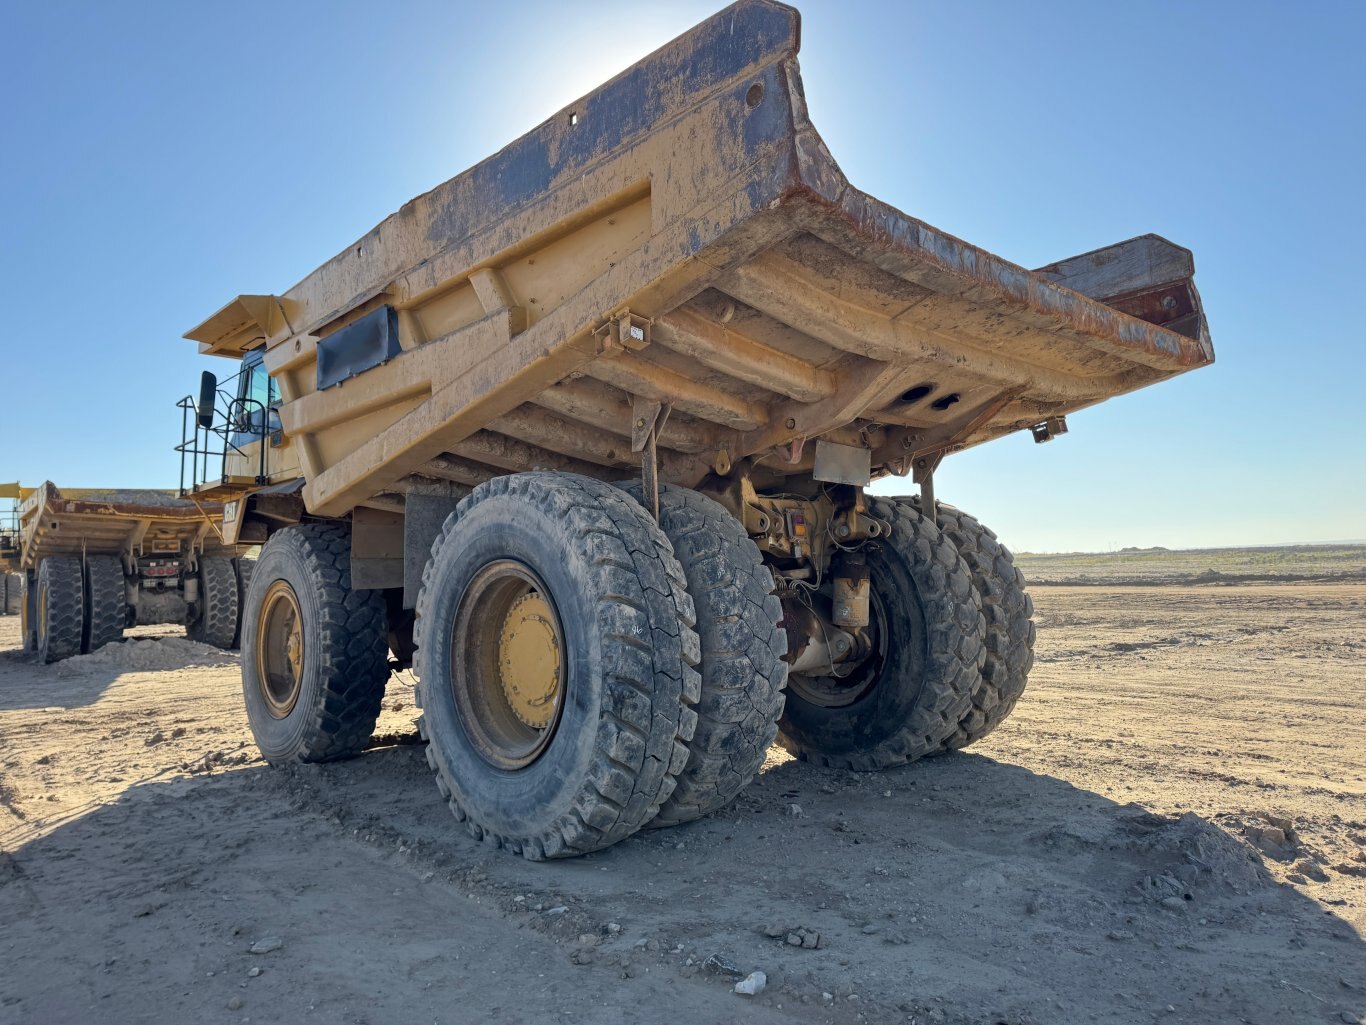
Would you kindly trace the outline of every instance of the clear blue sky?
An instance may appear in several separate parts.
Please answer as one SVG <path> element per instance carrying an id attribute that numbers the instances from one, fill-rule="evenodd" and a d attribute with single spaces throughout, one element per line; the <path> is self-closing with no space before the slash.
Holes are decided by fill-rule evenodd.
<path id="1" fill-rule="evenodd" d="M 1129 545 L 1206 546 L 1366 537 L 1366 260 L 1366 70 L 1366 3 L 910 2 L 805 2 L 801 59 L 813 119 L 853 183 L 915 216 L 1029 267 L 1152 230 L 1193 249 L 1218 364 L 1074 416 L 1071 434 L 1045 447 L 1018 435 L 948 459 L 938 477 L 939 496 L 974 512 L 1019 550 L 1092 550 Z M 180 422 L 174 404 L 205 368 L 228 369 L 179 336 L 238 292 L 280 292 L 412 197 L 474 163 L 714 10 L 721 4 L 368 2 L 104 3 L 7 3 L 0 47 L 0 281 L 4 290 L 0 406 L 0 479 L 78 485 L 175 486 Z"/>

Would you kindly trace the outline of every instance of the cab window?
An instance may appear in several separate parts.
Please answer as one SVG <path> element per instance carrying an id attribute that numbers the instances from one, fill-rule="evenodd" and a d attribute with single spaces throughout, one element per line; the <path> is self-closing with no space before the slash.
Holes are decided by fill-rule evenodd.
<path id="1" fill-rule="evenodd" d="M 241 398 L 248 400 L 248 413 L 257 413 L 264 408 L 268 409 L 275 399 L 274 386 L 262 361 L 259 357 L 244 367 Z"/>
<path id="2" fill-rule="evenodd" d="M 263 421 L 269 412 L 270 430 L 277 429 L 278 418 L 272 408 L 279 402 L 276 388 L 259 355 L 244 364 L 239 385 L 239 398 L 236 427 L 239 432 L 259 433 Z"/>

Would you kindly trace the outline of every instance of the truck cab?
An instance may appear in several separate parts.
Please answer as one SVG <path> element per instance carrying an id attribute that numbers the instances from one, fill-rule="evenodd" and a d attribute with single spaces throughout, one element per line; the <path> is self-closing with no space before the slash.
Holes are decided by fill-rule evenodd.
<path id="1" fill-rule="evenodd" d="M 182 441 L 176 450 L 182 454 L 181 495 L 203 500 L 224 501 L 298 475 L 298 463 L 290 442 L 283 432 L 279 411 L 281 400 L 279 390 L 264 364 L 262 349 L 244 354 L 239 372 L 221 383 L 213 372 L 203 372 L 198 396 L 187 396 L 178 404 L 183 411 Z"/>

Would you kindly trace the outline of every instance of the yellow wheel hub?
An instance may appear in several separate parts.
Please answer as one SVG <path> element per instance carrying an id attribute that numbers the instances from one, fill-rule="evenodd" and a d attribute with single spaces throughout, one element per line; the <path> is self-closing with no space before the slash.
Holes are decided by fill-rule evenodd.
<path id="1" fill-rule="evenodd" d="M 551 722 L 561 684 L 561 648 L 554 613 L 545 599 L 536 593 L 528 593 L 515 601 L 508 610 L 498 639 L 498 672 L 504 695 L 510 709 L 522 723 L 536 729 L 544 729 Z"/>
<path id="2" fill-rule="evenodd" d="M 277 579 L 269 586 L 256 622 L 256 678 L 269 713 L 273 718 L 286 718 L 297 702 L 304 673 L 305 640 L 302 615 L 298 599 L 290 584 L 285 579 Z"/>

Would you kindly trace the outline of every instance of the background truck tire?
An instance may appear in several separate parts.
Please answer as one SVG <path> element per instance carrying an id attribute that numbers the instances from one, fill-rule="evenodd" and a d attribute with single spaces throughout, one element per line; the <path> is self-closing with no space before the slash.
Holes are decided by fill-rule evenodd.
<path id="1" fill-rule="evenodd" d="M 533 860 L 581 855 L 619 842 L 656 816 L 687 762 L 700 690 L 699 645 L 684 575 L 664 533 L 633 499 L 609 484 L 567 473 L 532 472 L 496 478 L 476 488 L 446 520 L 426 567 L 417 607 L 415 665 L 421 729 L 439 790 L 473 836 Z M 540 706 L 541 724 L 516 719 L 516 686 L 530 675 L 500 676 L 516 610 L 528 601 L 547 611 L 547 651 L 561 652 Z"/>
<path id="2" fill-rule="evenodd" d="M 83 629 L 83 597 L 81 558 L 73 555 L 52 555 L 43 560 L 38 571 L 35 613 L 36 649 L 40 662 L 51 663 L 80 653 Z"/>
<path id="3" fill-rule="evenodd" d="M 233 560 L 238 582 L 238 617 L 232 647 L 239 650 L 241 644 L 242 624 L 244 620 L 246 605 L 246 595 L 249 588 L 256 561 L 252 558 L 241 557 Z"/>
<path id="4" fill-rule="evenodd" d="M 665 826 L 698 819 L 730 803 L 756 774 L 775 738 L 784 703 L 787 639 L 779 623 L 784 615 L 770 571 L 740 522 L 719 503 L 689 488 L 660 486 L 660 523 L 681 565 L 694 603 L 701 649 L 701 696 L 697 706 L 698 725 L 690 745 L 691 754 L 672 794 L 650 825 Z M 642 485 L 633 483 L 622 488 L 644 506 Z"/>
<path id="5" fill-rule="evenodd" d="M 981 675 L 985 626 L 978 595 L 969 570 L 951 541 L 913 508 L 880 499 L 870 499 L 870 512 L 893 525 L 891 536 L 867 546 L 875 620 L 886 634 L 860 669 L 869 678 L 866 687 L 852 702 L 845 696 L 824 704 L 816 699 L 823 685 L 807 686 L 798 677 L 790 676 L 785 713 L 780 724 L 780 742 L 796 756 L 826 766 L 869 771 L 904 764 L 939 751 L 970 709 L 972 692 Z"/>
<path id="6" fill-rule="evenodd" d="M 233 648 L 238 629 L 239 599 L 238 579 L 231 559 L 223 557 L 200 558 L 198 616 L 187 625 L 187 635 L 192 640 L 224 649 Z"/>
<path id="7" fill-rule="evenodd" d="M 118 556 L 102 555 L 86 556 L 84 571 L 84 619 L 81 649 L 82 653 L 90 653 L 111 642 L 122 639 L 126 618 L 126 602 L 125 579 L 121 560 Z"/>
<path id="8" fill-rule="evenodd" d="M 241 661 L 244 699 L 253 736 L 263 757 L 273 765 L 330 761 L 359 755 L 373 732 L 388 675 L 384 592 L 352 589 L 350 571 L 350 529 L 344 524 L 300 524 L 276 532 L 264 546 L 252 573 L 243 614 Z M 297 662 L 289 662 L 290 614 L 297 629 Z"/>
<path id="9" fill-rule="evenodd" d="M 995 534 L 971 516 L 951 506 L 938 503 L 937 524 L 954 543 L 967 564 L 982 601 L 986 629 L 984 662 L 980 681 L 973 691 L 972 706 L 953 735 L 944 742 L 945 749 L 960 749 L 987 735 L 1010 714 L 1025 688 L 1032 663 L 1035 638 L 1032 601 L 1025 588 L 1025 580 L 1008 549 L 1000 543 Z M 921 511 L 919 497 L 895 499 Z"/>
<path id="10" fill-rule="evenodd" d="M 36 654 L 37 648 L 37 592 L 36 573 L 30 569 L 23 572 L 23 588 L 20 613 L 21 617 L 21 651 L 26 654 Z"/>
<path id="11" fill-rule="evenodd" d="M 5 573 L 0 580 L 0 614 L 10 615 L 20 613 L 23 594 L 23 578 L 21 574 L 15 573 Z"/>

